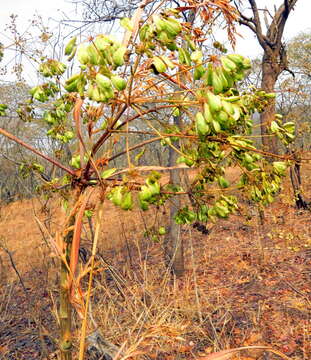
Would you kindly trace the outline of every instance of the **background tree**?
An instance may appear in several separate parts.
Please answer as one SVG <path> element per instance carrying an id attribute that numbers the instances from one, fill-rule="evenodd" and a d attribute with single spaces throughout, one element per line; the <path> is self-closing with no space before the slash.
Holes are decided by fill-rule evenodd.
<path id="1" fill-rule="evenodd" d="M 235 2 L 237 8 L 239 13 L 239 20 L 240 24 L 247 26 L 256 36 L 260 45 L 264 52 L 262 60 L 262 79 L 261 86 L 264 91 L 270 92 L 274 91 L 276 82 L 279 76 L 284 70 L 288 70 L 288 60 L 286 47 L 282 40 L 283 35 L 287 19 L 297 2 L 297 0 L 284 0 L 277 10 L 276 8 L 273 15 L 268 9 L 259 8 L 256 0 L 248 0 L 243 2 Z M 274 138 L 269 137 L 268 129 L 274 118 L 275 110 L 275 101 L 272 100 L 261 115 L 261 130 L 263 146 L 272 153 L 277 153 L 278 149 Z M 249 4 L 252 13 L 250 16 L 242 6 L 245 2 Z"/>

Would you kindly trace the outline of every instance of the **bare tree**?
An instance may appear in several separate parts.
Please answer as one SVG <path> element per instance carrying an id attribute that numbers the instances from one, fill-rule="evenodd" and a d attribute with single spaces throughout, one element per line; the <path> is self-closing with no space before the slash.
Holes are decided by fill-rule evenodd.
<path id="1" fill-rule="evenodd" d="M 284 0 L 277 10 L 276 6 L 273 15 L 267 8 L 263 9 L 258 8 L 256 0 L 247 0 L 251 8 L 252 16 L 245 16 L 245 9 L 242 9 L 241 3 L 235 3 L 239 13 L 239 23 L 248 27 L 256 36 L 264 52 L 262 60 L 262 77 L 261 88 L 267 92 L 273 92 L 277 80 L 279 76 L 284 70 L 288 70 L 288 62 L 285 44 L 282 41 L 285 25 L 290 13 L 296 4 L 298 0 Z M 266 107 L 264 111 L 261 115 L 261 126 L 262 142 L 265 149 L 277 154 L 276 140 L 267 136 L 268 131 L 268 127 L 274 118 L 275 110 L 275 101 L 271 100 L 270 104 Z M 264 25 L 267 31 L 264 34 Z"/>

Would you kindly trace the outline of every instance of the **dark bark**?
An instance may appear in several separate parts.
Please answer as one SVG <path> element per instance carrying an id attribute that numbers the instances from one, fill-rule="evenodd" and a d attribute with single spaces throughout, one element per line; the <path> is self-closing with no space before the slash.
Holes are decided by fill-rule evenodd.
<path id="1" fill-rule="evenodd" d="M 300 170 L 301 164 L 298 158 L 294 154 L 294 159 L 296 160 L 295 164 L 290 168 L 290 177 L 294 194 L 296 207 L 299 209 L 307 209 L 309 208 L 309 204 L 304 200 L 302 188 L 301 174 Z"/>

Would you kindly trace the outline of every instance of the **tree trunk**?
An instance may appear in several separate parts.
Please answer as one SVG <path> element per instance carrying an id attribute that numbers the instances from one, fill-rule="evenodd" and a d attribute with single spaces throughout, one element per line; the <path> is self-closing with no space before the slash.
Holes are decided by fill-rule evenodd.
<path id="1" fill-rule="evenodd" d="M 290 177 L 294 194 L 296 206 L 299 209 L 308 209 L 309 205 L 304 199 L 303 194 L 302 188 L 301 175 L 300 170 L 301 164 L 298 158 L 294 154 L 294 158 L 296 161 L 296 163 L 290 167 Z"/>
<path id="2" fill-rule="evenodd" d="M 72 326 L 72 306 L 70 300 L 70 287 L 69 283 L 70 275 L 69 271 L 70 261 L 70 255 L 71 247 L 73 236 L 73 229 L 65 235 L 64 241 L 66 244 L 66 260 L 67 264 L 61 259 L 60 276 L 60 300 L 59 309 L 60 331 L 60 339 L 59 346 L 61 354 L 61 360 L 72 360 L 72 332 L 71 334 Z M 75 216 L 71 217 L 69 226 L 73 226 L 75 222 Z"/>
<path id="3" fill-rule="evenodd" d="M 182 276 L 184 272 L 184 256 L 183 241 L 180 235 L 180 225 L 176 224 L 174 218 L 176 214 L 180 208 L 181 203 L 180 196 L 176 196 L 171 199 L 172 202 L 170 208 L 170 224 L 169 229 L 164 242 L 165 262 L 168 268 L 178 277 Z M 172 184 L 179 185 L 180 183 L 180 169 L 175 169 L 170 171 L 170 181 Z M 170 146 L 169 151 L 169 162 L 168 166 L 175 166 L 178 155 Z M 178 126 L 180 125 L 180 116 L 174 118 L 174 124 Z"/>
<path id="4" fill-rule="evenodd" d="M 268 129 L 275 117 L 275 99 L 270 99 L 268 104 L 263 111 L 260 116 L 261 130 L 263 149 L 272 153 L 277 154 L 278 152 L 276 137 L 275 136 L 269 137 Z M 265 54 L 262 60 L 262 81 L 261 85 L 262 89 L 266 92 L 274 92 L 275 84 L 279 75 L 279 70 L 276 65 L 277 63 L 276 58 L 269 56 Z"/>

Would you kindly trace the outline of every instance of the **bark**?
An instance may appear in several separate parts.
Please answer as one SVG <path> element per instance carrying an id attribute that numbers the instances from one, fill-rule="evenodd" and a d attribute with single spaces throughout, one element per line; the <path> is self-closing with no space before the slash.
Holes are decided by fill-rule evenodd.
<path id="1" fill-rule="evenodd" d="M 61 354 L 61 360 L 72 360 L 72 332 L 71 334 L 72 326 L 72 306 L 70 300 L 69 272 L 70 258 L 70 253 L 73 236 L 73 230 L 67 233 L 64 240 L 66 244 L 66 260 L 67 264 L 61 259 L 60 274 L 60 302 L 59 309 L 60 331 L 60 339 L 59 346 Z M 75 221 L 75 217 L 73 216 L 69 224 L 73 226 Z"/>
<path id="2" fill-rule="evenodd" d="M 170 208 L 170 224 L 167 235 L 164 242 L 165 261 L 166 265 L 177 277 L 181 277 L 184 272 L 184 250 L 183 241 L 180 235 L 180 225 L 176 224 L 174 218 L 176 214 L 180 208 L 181 203 L 180 196 L 174 196 L 172 200 Z M 175 185 L 180 184 L 180 169 L 175 169 L 170 171 L 170 182 Z M 169 148 L 169 157 L 168 166 L 174 166 L 178 157 L 178 153 L 171 148 Z M 180 116 L 174 118 L 174 124 L 178 126 L 180 125 Z"/>
<path id="3" fill-rule="evenodd" d="M 295 199 L 296 207 L 299 209 L 308 209 L 309 207 L 309 203 L 304 200 L 302 188 L 301 174 L 300 170 L 301 164 L 299 160 L 295 155 L 294 157 L 296 161 L 294 165 L 290 167 L 290 177 L 293 190 Z"/>
<path id="4" fill-rule="evenodd" d="M 275 117 L 275 100 L 271 99 L 269 103 L 264 110 L 260 115 L 260 119 L 262 140 L 263 149 L 272 153 L 276 154 L 278 153 L 277 142 L 275 137 L 269 136 L 268 129 Z M 274 91 L 276 81 L 279 75 L 280 70 L 277 64 L 277 60 L 276 56 L 264 54 L 262 61 L 262 81 L 261 86 L 264 91 L 270 93 Z"/>
<path id="5" fill-rule="evenodd" d="M 164 243 L 165 259 L 166 264 L 177 277 L 181 277 L 183 274 L 185 269 L 184 266 L 184 248 L 183 239 L 181 238 L 180 225 L 176 224 L 174 218 L 181 206 L 180 196 L 176 196 L 172 199 L 172 203 L 170 209 L 170 224 L 168 234 L 165 239 Z M 181 174 L 179 169 L 175 169 L 170 171 L 170 181 L 172 184 L 179 185 L 181 184 Z M 176 161 L 179 155 L 173 150 L 175 149 L 169 148 L 169 162 L 168 166 L 172 166 L 176 165 Z M 186 20 L 191 24 L 193 24 L 195 19 L 195 12 L 191 10 L 188 14 L 185 13 L 183 14 Z M 181 116 L 174 116 L 174 124 L 180 127 L 181 123 Z"/>

